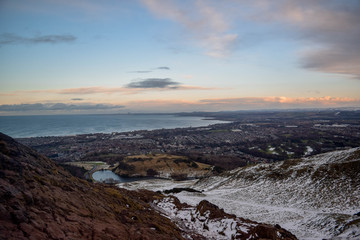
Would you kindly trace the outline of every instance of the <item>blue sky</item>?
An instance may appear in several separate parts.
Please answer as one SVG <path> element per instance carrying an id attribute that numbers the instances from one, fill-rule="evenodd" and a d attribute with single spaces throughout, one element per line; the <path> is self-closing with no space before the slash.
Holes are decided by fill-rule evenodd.
<path id="1" fill-rule="evenodd" d="M 360 54 L 359 1 L 321 0 L 316 1 L 276 0 L 232 0 L 226 1 L 204 0 L 183 1 L 177 0 L 100 1 L 40 0 L 1 0 L 0 5 L 0 115 L 31 114 L 150 112 L 215 111 L 253 109 L 292 108 L 360 107 Z"/>

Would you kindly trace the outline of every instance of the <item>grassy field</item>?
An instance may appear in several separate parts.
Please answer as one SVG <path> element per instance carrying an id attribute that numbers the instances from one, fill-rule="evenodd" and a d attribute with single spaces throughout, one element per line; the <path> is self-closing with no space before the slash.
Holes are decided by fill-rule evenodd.
<path id="1" fill-rule="evenodd" d="M 111 169 L 108 167 L 110 167 L 107 163 L 100 161 L 80 161 L 78 162 L 68 162 L 65 164 L 74 165 L 72 166 L 82 167 L 87 170 L 90 171 L 92 169 L 96 166 L 98 170 L 103 169 Z"/>

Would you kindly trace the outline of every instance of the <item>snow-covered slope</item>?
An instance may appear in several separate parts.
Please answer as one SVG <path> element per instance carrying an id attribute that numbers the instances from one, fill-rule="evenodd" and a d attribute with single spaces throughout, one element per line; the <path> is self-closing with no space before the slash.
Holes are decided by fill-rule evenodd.
<path id="1" fill-rule="evenodd" d="M 348 150 L 332 152 L 302 159 L 292 160 L 271 164 L 263 164 L 250 167 L 237 169 L 221 176 L 204 179 L 194 185 L 194 189 L 203 190 L 208 200 L 224 208 L 228 211 L 253 220 L 279 224 L 291 231 L 301 238 L 330 238 L 342 234 L 345 230 L 348 237 L 360 238 L 360 217 L 353 214 L 360 212 L 360 147 Z M 180 199 L 186 200 L 184 194 Z"/>
<path id="2" fill-rule="evenodd" d="M 259 223 L 241 218 L 239 218 L 234 215 L 227 214 L 221 209 L 205 200 L 201 201 L 196 207 L 180 203 L 178 199 L 172 196 L 159 199 L 155 200 L 152 205 L 154 209 L 156 209 L 165 216 L 172 220 L 176 225 L 186 233 L 188 233 L 183 236 L 187 239 L 201 239 L 216 240 L 239 239 L 245 239 L 249 240 L 262 239 L 287 240 L 294 240 L 297 238 L 292 234 L 279 226 L 275 226 Z"/>
<path id="3" fill-rule="evenodd" d="M 205 178 L 197 182 L 181 182 L 181 187 L 189 187 L 203 192 L 201 193 L 182 192 L 174 195 L 182 201 L 194 205 L 205 199 L 212 203 L 217 205 L 229 213 L 256 221 L 277 224 L 293 233 L 300 239 L 360 239 L 360 209 L 360 147 L 342 151 L 337 151 L 301 159 L 290 160 L 271 164 L 261 164 L 249 167 L 237 169 L 219 176 Z M 161 190 L 173 188 L 177 183 L 159 180 L 155 183 L 153 179 L 149 182 L 121 185 L 130 189 L 145 188 L 152 190 Z"/>

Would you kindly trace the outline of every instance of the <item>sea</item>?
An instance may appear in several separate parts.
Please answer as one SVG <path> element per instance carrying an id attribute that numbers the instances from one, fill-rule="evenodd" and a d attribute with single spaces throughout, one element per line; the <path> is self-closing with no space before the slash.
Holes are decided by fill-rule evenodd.
<path id="1" fill-rule="evenodd" d="M 68 136 L 82 134 L 101 133 L 124 132 L 139 130 L 172 129 L 176 128 L 195 127 L 206 126 L 219 123 L 225 123 L 225 121 L 206 119 L 202 117 L 184 116 L 160 114 L 93 114 L 89 115 L 57 115 L 13 116 L 0 116 L 0 132 L 15 138 L 21 138 L 47 136 Z"/>

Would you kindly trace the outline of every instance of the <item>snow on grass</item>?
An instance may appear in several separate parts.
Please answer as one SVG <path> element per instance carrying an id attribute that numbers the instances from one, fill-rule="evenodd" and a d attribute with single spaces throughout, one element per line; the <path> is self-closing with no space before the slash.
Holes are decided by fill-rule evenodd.
<path id="1" fill-rule="evenodd" d="M 332 164 L 348 163 L 357 159 L 348 158 L 360 148 L 356 148 L 343 151 L 338 151 L 309 157 L 299 160 L 294 160 L 272 164 L 261 164 L 251 167 L 236 169 L 220 176 L 216 176 L 203 179 L 197 182 L 193 181 L 177 182 L 166 180 L 149 180 L 138 183 L 128 183 L 121 186 L 131 189 L 145 188 L 153 191 L 171 189 L 176 187 L 191 188 L 201 191 L 201 193 L 183 192 L 174 194 L 181 202 L 185 202 L 191 205 L 196 205 L 201 201 L 205 199 L 225 210 L 225 212 L 256 221 L 280 225 L 294 234 L 300 239 L 360 239 L 360 216 L 355 216 L 360 210 L 360 188 L 355 179 L 352 179 L 345 175 L 332 178 L 321 174 L 315 177 L 317 170 Z"/>
<path id="2" fill-rule="evenodd" d="M 330 166 L 331 164 L 354 161 L 347 158 L 360 148 L 347 150 L 329 153 L 307 158 L 302 160 L 272 164 L 262 164 L 252 167 L 233 171 L 225 176 L 201 180 L 194 186 L 195 190 L 205 189 L 206 199 L 222 208 L 226 211 L 252 220 L 274 224 L 279 224 L 293 233 L 301 239 L 315 239 L 332 238 L 340 234 L 346 227 L 347 221 L 354 218 L 353 214 L 359 212 L 360 206 L 360 189 L 354 179 L 350 179 L 344 175 L 339 177 L 326 176 L 326 171 L 316 175 L 318 169 Z M 183 201 L 188 201 L 189 197 L 179 193 L 178 198 Z M 357 224 L 357 233 L 360 234 L 360 224 Z M 360 217 L 354 217 L 359 221 Z"/>
<path id="3" fill-rule="evenodd" d="M 181 229 L 199 234 L 203 236 L 207 239 L 234 239 L 243 235 L 248 234 L 249 228 L 255 224 L 242 222 L 238 219 L 227 218 L 209 219 L 210 212 L 207 211 L 201 215 L 199 211 L 194 207 L 188 207 L 179 209 L 174 202 L 174 199 L 170 197 L 167 197 L 160 200 L 154 200 L 155 209 L 159 210 L 162 214 L 170 219 L 178 225 Z"/>
<path id="4" fill-rule="evenodd" d="M 136 181 L 131 182 L 121 183 L 117 184 L 117 186 L 123 188 L 131 190 L 141 189 L 145 189 L 155 191 L 162 191 L 174 188 L 187 188 L 191 186 L 198 181 L 196 180 L 176 181 L 168 179 L 150 179 L 146 180 Z"/>

